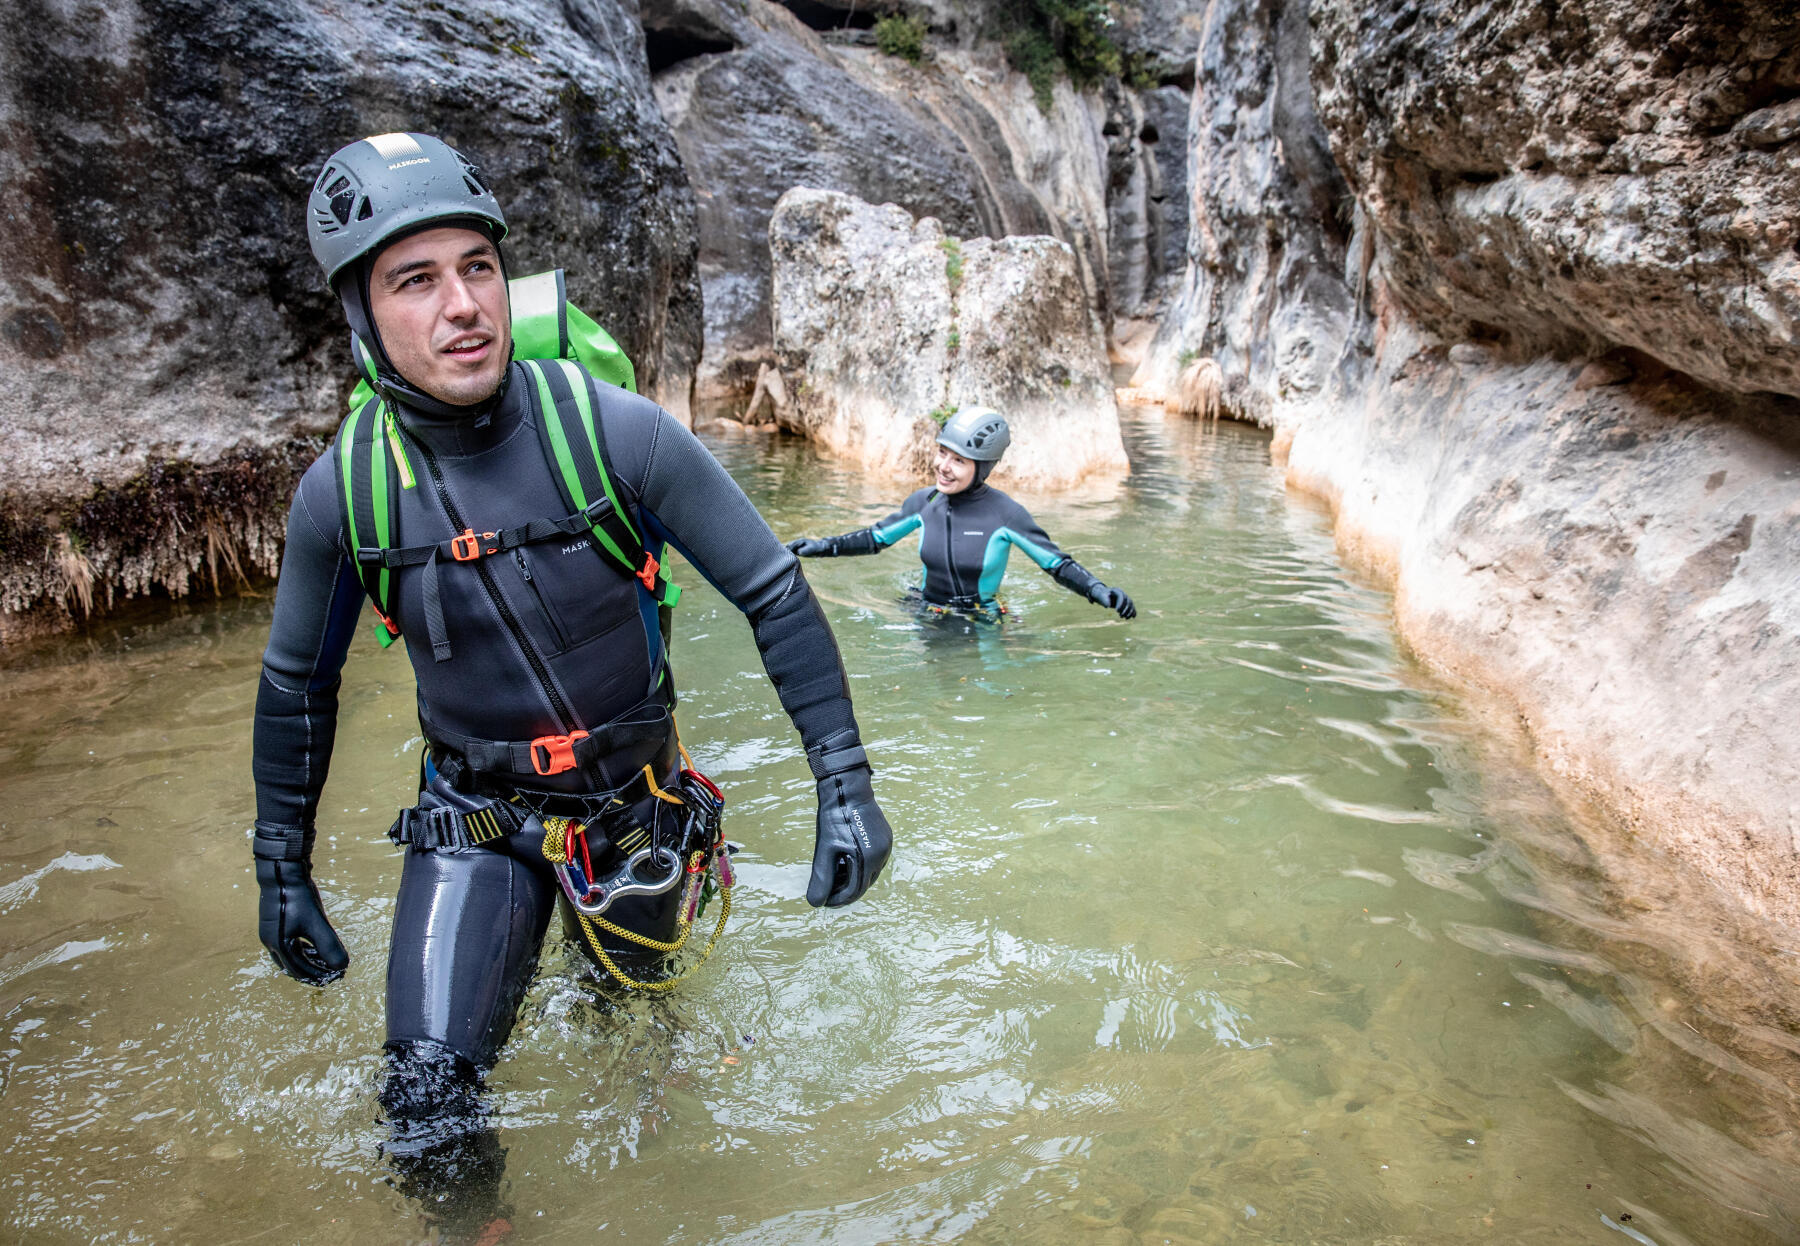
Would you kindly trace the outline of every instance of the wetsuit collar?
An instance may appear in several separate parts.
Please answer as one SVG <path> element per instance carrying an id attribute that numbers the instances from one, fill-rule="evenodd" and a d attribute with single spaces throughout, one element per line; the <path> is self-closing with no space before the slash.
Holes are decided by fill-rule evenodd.
<path id="1" fill-rule="evenodd" d="M 528 396 L 526 384 L 511 384 L 512 373 L 518 364 L 508 364 L 500 389 L 479 414 L 473 414 L 473 409 L 449 407 L 435 402 L 435 411 L 415 404 L 409 398 L 398 395 L 401 419 L 408 432 L 419 438 L 434 454 L 460 456 L 480 453 L 504 442 L 517 430 L 524 418 L 524 409 Z"/>
<path id="2" fill-rule="evenodd" d="M 948 506 L 957 507 L 983 498 L 991 491 L 989 486 L 985 483 L 979 483 L 957 493 L 951 494 L 941 494 L 945 499 Z"/>

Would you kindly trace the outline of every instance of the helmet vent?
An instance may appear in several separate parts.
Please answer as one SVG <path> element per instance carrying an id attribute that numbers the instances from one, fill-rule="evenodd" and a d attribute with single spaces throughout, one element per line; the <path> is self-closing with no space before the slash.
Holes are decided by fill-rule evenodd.
<path id="1" fill-rule="evenodd" d="M 360 208 L 356 214 L 356 220 L 361 221 L 371 219 L 373 215 L 373 210 L 372 201 L 365 196 L 362 200 Z"/>
<path id="2" fill-rule="evenodd" d="M 343 193 L 350 185 L 349 178 L 340 175 L 329 187 L 324 189 L 323 193 L 330 197 L 334 197 Z"/>
<path id="3" fill-rule="evenodd" d="M 351 218 L 351 213 L 357 197 L 354 190 L 346 189 L 330 198 L 331 211 L 341 225 L 347 225 Z"/>

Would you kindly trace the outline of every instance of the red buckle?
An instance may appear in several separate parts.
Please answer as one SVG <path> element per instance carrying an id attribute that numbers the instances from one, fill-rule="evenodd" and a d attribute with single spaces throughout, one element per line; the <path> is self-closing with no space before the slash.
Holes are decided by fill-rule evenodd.
<path id="1" fill-rule="evenodd" d="M 589 733 L 579 729 L 567 735 L 548 735 L 537 737 L 530 742 L 529 750 L 533 767 L 539 776 L 549 776 L 562 773 L 575 768 L 578 764 L 573 754 L 572 748 L 575 742 L 588 737 Z"/>
<path id="2" fill-rule="evenodd" d="M 652 553 L 645 551 L 645 564 L 635 576 L 648 590 L 655 592 L 655 579 L 661 565 Z"/>
<path id="3" fill-rule="evenodd" d="M 371 601 L 371 606 L 379 621 L 391 636 L 399 637 L 401 633 L 398 626 L 376 606 Z"/>
<path id="4" fill-rule="evenodd" d="M 498 534 L 494 532 L 476 533 L 471 527 L 455 537 L 450 541 L 453 558 L 458 561 L 472 561 L 486 554 L 498 553 L 497 545 L 489 543 L 497 542 Z"/>

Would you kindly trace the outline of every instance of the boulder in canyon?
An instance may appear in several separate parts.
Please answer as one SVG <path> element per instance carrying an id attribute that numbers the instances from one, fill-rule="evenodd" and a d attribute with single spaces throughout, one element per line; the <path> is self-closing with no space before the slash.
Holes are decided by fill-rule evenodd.
<path id="1" fill-rule="evenodd" d="M 918 475 L 928 459 L 938 416 L 962 405 L 988 405 L 1004 412 L 1013 428 L 1013 443 L 995 478 L 1000 482 L 1041 489 L 1067 488 L 1089 478 L 1119 477 L 1127 470 L 1102 334 L 1089 306 L 1068 246 L 1043 236 L 957 240 L 932 217 L 916 221 L 896 205 L 873 206 L 837 192 L 795 187 L 780 199 L 770 223 L 775 342 L 792 397 L 782 421 L 837 453 L 893 475 Z"/>

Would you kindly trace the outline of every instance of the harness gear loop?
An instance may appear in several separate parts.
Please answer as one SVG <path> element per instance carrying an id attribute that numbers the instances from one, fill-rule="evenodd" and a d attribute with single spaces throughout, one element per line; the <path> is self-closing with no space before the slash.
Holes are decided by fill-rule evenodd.
<path id="1" fill-rule="evenodd" d="M 691 759 L 681 750 L 686 767 L 680 773 L 679 789 L 691 781 L 698 787 L 691 806 L 710 833 L 708 843 L 689 852 L 676 878 L 686 877 L 685 890 L 678 914 L 676 938 L 667 941 L 652 939 L 575 906 L 577 922 L 583 938 L 598 964 L 628 989 L 666 993 L 701 969 L 716 947 L 729 917 L 735 877 L 728 857 L 732 847 L 723 840 L 719 818 L 724 801 L 715 784 L 692 767 Z M 668 955 L 681 951 L 690 940 L 709 871 L 716 875 L 721 899 L 720 917 L 697 961 L 675 976 L 655 981 L 642 981 L 627 974 L 603 947 L 600 936 L 602 932 L 648 950 Z M 592 880 L 591 859 L 587 857 L 586 825 L 566 817 L 543 818 L 546 831 L 541 850 L 561 876 L 565 869 L 572 876 Z M 660 799 L 685 807 L 691 803 L 659 786 L 647 765 L 642 773 L 651 792 Z M 574 863 L 576 841 L 581 843 L 582 863 Z M 591 899 L 597 889 L 589 885 L 585 899 Z"/>
<path id="2" fill-rule="evenodd" d="M 566 735 L 547 735 L 534 738 L 530 743 L 530 757 L 534 769 L 539 776 L 551 776 L 576 768 L 579 764 L 573 753 L 573 747 L 576 741 L 587 738 L 589 733 L 584 730 L 578 729 Z"/>

